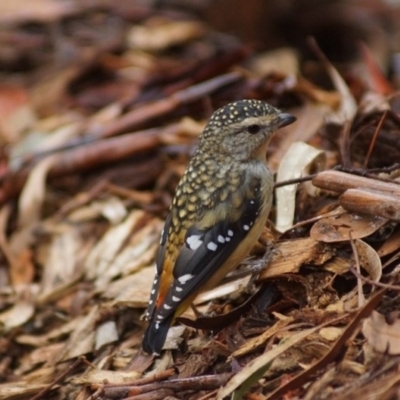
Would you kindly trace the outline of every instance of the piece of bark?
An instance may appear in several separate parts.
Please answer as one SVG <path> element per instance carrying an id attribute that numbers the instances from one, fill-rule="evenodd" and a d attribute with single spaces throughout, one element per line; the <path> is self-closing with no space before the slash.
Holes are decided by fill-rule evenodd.
<path id="1" fill-rule="evenodd" d="M 150 129 L 125 135 L 92 142 L 85 145 L 73 148 L 58 154 L 55 158 L 49 172 L 49 177 L 52 178 L 89 170 L 105 165 L 109 165 L 116 162 L 138 154 L 142 154 L 149 150 L 156 149 L 160 143 L 161 129 Z M 0 192 L 0 204 L 17 195 L 23 186 L 32 167 L 26 167 L 21 170 L 4 176 Z"/>
<path id="2" fill-rule="evenodd" d="M 400 221 L 400 197 L 391 195 L 392 194 L 373 191 L 358 189 L 349 189 L 342 194 L 339 199 L 341 205 L 347 210 L 358 213 L 365 213 L 370 215 L 383 217 L 395 221 Z"/>
<path id="3" fill-rule="evenodd" d="M 315 176 L 312 181 L 313 185 L 318 187 L 324 189 L 341 193 L 345 192 L 348 189 L 369 189 L 380 192 L 400 196 L 400 185 L 395 183 L 385 182 L 373 179 L 350 174 L 338 171 L 324 171 Z"/>
<path id="4" fill-rule="evenodd" d="M 325 244 L 309 238 L 299 239 L 281 242 L 276 244 L 272 259 L 267 268 L 262 271 L 259 277 L 259 280 L 263 280 L 275 276 L 288 273 L 297 273 L 302 265 L 308 264 L 317 265 L 321 265 L 323 264 L 334 256 L 334 250 Z"/>
<path id="5" fill-rule="evenodd" d="M 141 127 L 147 122 L 172 112 L 179 107 L 185 104 L 188 104 L 203 98 L 221 88 L 237 82 L 242 79 L 242 74 L 235 72 L 231 72 L 183 89 L 178 91 L 163 99 L 158 100 L 134 109 L 125 114 L 118 119 L 106 125 L 103 129 L 96 133 L 88 134 L 98 138 L 110 137 L 124 132 Z"/>

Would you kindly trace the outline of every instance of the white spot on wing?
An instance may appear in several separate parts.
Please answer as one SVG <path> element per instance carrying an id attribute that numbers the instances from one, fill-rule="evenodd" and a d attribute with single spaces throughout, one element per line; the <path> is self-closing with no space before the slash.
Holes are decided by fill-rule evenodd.
<path id="1" fill-rule="evenodd" d="M 250 203 L 251 204 L 253 205 L 255 203 L 254 200 L 251 200 Z"/>
<path id="2" fill-rule="evenodd" d="M 181 284 L 185 284 L 188 281 L 194 277 L 194 275 L 190 274 L 186 274 L 181 276 L 178 278 L 178 280 Z"/>
<path id="3" fill-rule="evenodd" d="M 230 237 L 226 237 L 225 240 L 228 242 L 230 242 L 231 238 Z"/>
<path id="4" fill-rule="evenodd" d="M 201 235 L 190 235 L 186 240 L 187 245 L 188 245 L 191 250 L 197 250 L 200 246 L 202 244 L 202 240 L 200 240 Z"/>
<path id="5" fill-rule="evenodd" d="M 243 229 L 247 231 L 249 230 L 249 225 L 243 225 Z"/>
<path id="6" fill-rule="evenodd" d="M 225 238 L 221 235 L 218 235 L 218 239 L 217 237 L 218 242 L 223 243 L 225 242 Z"/>
<path id="7" fill-rule="evenodd" d="M 184 289 L 178 286 L 176 286 L 175 289 L 177 292 L 180 292 Z"/>
<path id="8" fill-rule="evenodd" d="M 207 248 L 212 251 L 216 251 L 218 247 L 216 243 L 212 242 L 210 242 L 207 244 Z"/>
<path id="9" fill-rule="evenodd" d="M 169 305 L 165 303 L 164 303 L 163 307 L 168 310 L 172 308 L 173 307 Z"/>
<path id="10" fill-rule="evenodd" d="M 155 289 L 152 289 L 151 292 L 152 295 L 154 295 L 156 291 Z"/>
<path id="11" fill-rule="evenodd" d="M 160 324 L 158 321 L 155 325 L 155 329 L 158 330 L 160 326 Z"/>
<path id="12" fill-rule="evenodd" d="M 175 302 L 177 302 L 181 301 L 181 298 L 174 296 L 172 296 L 172 300 Z"/>
<path id="13" fill-rule="evenodd" d="M 227 230 L 229 231 L 227 232 L 230 237 L 231 235 L 231 238 L 234 234 L 235 233 L 231 230 Z"/>

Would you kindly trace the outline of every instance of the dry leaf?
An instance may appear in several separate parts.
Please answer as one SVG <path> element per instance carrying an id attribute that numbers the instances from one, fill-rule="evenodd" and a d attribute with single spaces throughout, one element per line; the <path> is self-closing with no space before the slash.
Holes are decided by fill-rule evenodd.
<path id="1" fill-rule="evenodd" d="M 43 21 L 51 22 L 58 19 L 62 16 L 69 15 L 75 11 L 77 6 L 73 3 L 61 3 L 56 0 L 38 0 L 34 2 L 27 0 L 14 0 L 12 1 L 0 2 L 0 11 L 1 21 L 4 23 L 25 23 L 34 20 L 37 22 Z"/>
<path id="2" fill-rule="evenodd" d="M 30 353 L 24 358 L 21 366 L 17 369 L 16 373 L 21 374 L 31 371 L 33 365 L 44 364 L 58 355 L 63 346 L 63 343 L 53 343 L 55 344 L 43 345 L 43 344 L 39 346 Z M 54 370 L 53 366 L 49 368 Z M 41 368 L 39 371 L 43 370 Z M 38 383 L 38 381 L 35 382 Z"/>
<path id="3" fill-rule="evenodd" d="M 144 212 L 135 209 L 123 222 L 110 228 L 103 236 L 89 254 L 85 262 L 85 268 L 88 279 L 98 279 L 109 272 L 109 266 L 110 266 L 126 240 L 134 228 L 144 216 Z"/>
<path id="4" fill-rule="evenodd" d="M 131 235 L 128 242 L 125 240 L 120 242 L 125 246 L 115 253 L 114 259 L 108 256 L 109 260 L 109 263 L 106 270 L 102 271 L 97 277 L 95 281 L 96 286 L 98 289 L 106 287 L 111 280 L 117 276 L 130 274 L 135 272 L 144 267 L 146 267 L 152 264 L 155 258 L 156 252 L 159 245 L 159 239 L 162 225 L 158 219 L 154 219 L 149 221 L 143 228 Z"/>
<path id="5" fill-rule="evenodd" d="M 370 316 L 363 323 L 362 328 L 362 332 L 370 345 L 377 351 L 383 353 L 387 353 L 390 355 L 400 355 L 400 319 L 396 318 L 393 322 L 389 324 L 384 316 L 378 312 L 374 310 Z"/>
<path id="6" fill-rule="evenodd" d="M 16 341 L 19 343 L 39 348 L 42 346 L 47 346 L 51 342 L 59 340 L 63 337 L 68 335 L 75 329 L 77 322 L 75 319 L 73 319 L 58 327 L 49 331 L 45 334 L 41 335 L 37 335 L 21 334 L 16 337 Z"/>
<path id="7" fill-rule="evenodd" d="M 99 316 L 99 307 L 96 305 L 90 309 L 89 313 L 84 317 L 75 319 L 75 327 L 65 344 L 62 350 L 55 359 L 51 360 L 51 363 L 55 363 L 63 361 L 89 353 L 94 350 L 95 343 L 96 323 Z"/>
<path id="8" fill-rule="evenodd" d="M 343 329 L 335 327 L 324 327 L 326 328 L 322 328 L 319 332 L 319 335 L 324 339 L 328 341 L 335 341 L 340 337 L 343 332 Z"/>
<path id="9" fill-rule="evenodd" d="M 325 153 L 324 152 L 302 142 L 294 142 L 282 160 L 279 167 L 277 175 L 277 182 L 295 179 L 308 174 L 311 168 L 317 171 L 324 169 L 326 161 Z M 298 184 L 290 184 L 276 189 L 277 214 L 276 221 L 276 227 L 278 231 L 283 232 L 291 228 L 293 224 L 295 209 L 296 192 Z"/>
<path id="10" fill-rule="evenodd" d="M 368 272 L 369 278 L 375 282 L 379 282 L 381 278 L 382 274 L 382 265 L 381 260 L 376 251 L 368 244 L 361 240 L 355 240 L 354 242 L 358 255 L 361 267 Z"/>
<path id="11" fill-rule="evenodd" d="M 0 85 L 0 132 L 1 142 L 12 144 L 18 142 L 21 138 L 22 131 L 23 132 L 34 124 L 36 117 L 28 101 L 26 92 L 22 87 L 14 86 Z"/>
<path id="12" fill-rule="evenodd" d="M 127 383 L 132 384 L 136 380 L 141 377 L 141 373 L 134 371 L 107 371 L 103 370 L 93 369 L 84 374 L 72 378 L 72 382 L 75 384 L 90 385 L 104 385 L 104 381 L 110 384 L 120 384 Z"/>
<path id="13" fill-rule="evenodd" d="M 384 218 L 365 215 L 359 215 L 347 213 L 344 213 L 340 215 L 324 218 L 315 223 L 311 229 L 309 236 L 315 240 L 329 243 L 330 242 L 348 241 L 350 238 L 350 231 L 351 233 L 351 238 L 356 239 L 367 237 L 375 232 L 387 223 L 387 220 Z"/>
<path id="14" fill-rule="evenodd" d="M 155 360 L 153 369 L 145 374 L 144 377 L 148 378 L 150 377 L 157 376 L 158 373 L 165 371 L 171 367 L 169 366 L 173 365 L 173 363 L 172 352 L 168 351 L 166 351 L 159 357 Z"/>
<path id="15" fill-rule="evenodd" d="M 35 311 L 35 306 L 34 299 L 36 295 L 37 291 L 37 286 L 33 285 L 20 286 L 17 293 L 17 299 L 14 300 L 14 305 L 10 308 L 0 314 L 0 321 L 3 330 L 7 331 L 13 328 L 21 326 L 29 320 L 33 315 Z"/>
<path id="16" fill-rule="evenodd" d="M 257 371 L 269 364 L 276 358 L 311 334 L 317 331 L 321 327 L 314 327 L 316 328 L 307 329 L 294 334 L 267 352 L 252 360 L 237 373 L 230 380 L 225 386 L 218 391 L 216 399 L 218 400 L 222 400 L 229 395 L 241 385 L 243 385 L 252 375 L 257 373 Z"/>
<path id="17" fill-rule="evenodd" d="M 113 196 L 101 202 L 99 201 L 93 203 L 94 208 L 97 208 L 101 215 L 105 218 L 112 224 L 116 224 L 121 222 L 127 216 L 128 212 L 124 204 L 119 198 Z"/>
<path id="18" fill-rule="evenodd" d="M 349 88 L 347 84 L 337 70 L 329 61 L 325 59 L 324 64 L 326 65 L 328 74 L 329 74 L 334 86 L 341 97 L 340 107 L 329 116 L 329 121 L 340 125 L 353 120 L 354 116 L 356 115 L 357 109 L 357 105 L 356 101 Z"/>
<path id="19" fill-rule="evenodd" d="M 106 321 L 98 326 L 96 330 L 95 345 L 95 350 L 97 350 L 103 346 L 104 345 L 115 342 L 119 339 L 119 336 L 117 330 L 116 323 L 113 321 Z"/>
<path id="20" fill-rule="evenodd" d="M 169 329 L 165 343 L 163 347 L 164 350 L 176 350 L 180 347 L 179 346 L 183 340 L 183 334 L 186 328 L 187 327 L 183 326 L 179 325 L 180 326 L 174 326 Z"/>
<path id="21" fill-rule="evenodd" d="M 268 51 L 255 56 L 252 60 L 251 68 L 259 75 L 265 75 L 277 72 L 284 75 L 289 76 L 295 77 L 299 72 L 299 56 L 297 51 L 292 48 L 286 47 Z"/>
<path id="22" fill-rule="evenodd" d="M 255 350 L 264 345 L 265 345 L 266 341 L 288 325 L 293 322 L 294 318 L 290 317 L 278 321 L 272 326 L 265 331 L 265 332 L 260 335 L 249 340 L 243 345 L 238 349 L 231 354 L 229 358 L 230 359 L 245 355 Z"/>
<path id="23" fill-rule="evenodd" d="M 41 289 L 38 300 L 41 304 L 52 297 L 52 295 L 58 293 L 73 282 L 83 273 L 82 268 L 82 261 L 84 254 L 84 249 L 82 249 L 82 237 L 79 232 L 79 228 L 75 226 L 67 225 L 60 226 L 61 224 L 57 227 L 59 231 L 54 234 L 48 246 L 45 259 L 43 259 L 43 272 L 41 284 Z"/>
<path id="24" fill-rule="evenodd" d="M 62 123 L 65 121 L 53 121 L 62 124 L 50 132 L 32 131 L 19 141 L 11 148 L 10 157 L 10 170 L 17 170 L 21 167 L 21 163 L 27 155 L 28 157 L 35 153 L 45 152 L 61 146 L 67 141 L 81 133 L 82 127 L 81 122 L 74 122 Z"/>
<path id="25" fill-rule="evenodd" d="M 378 255 L 382 257 L 386 256 L 400 249 L 400 230 L 396 230 L 382 245 L 377 251 Z"/>
<path id="26" fill-rule="evenodd" d="M 301 93 L 309 99 L 315 102 L 321 103 L 321 105 L 326 105 L 330 107 L 326 109 L 327 113 L 329 109 L 336 109 L 340 104 L 341 98 L 337 91 L 327 91 L 320 88 L 305 78 L 301 76 L 297 77 L 296 90 Z"/>
<path id="27" fill-rule="evenodd" d="M 102 295 L 105 298 L 111 299 L 114 305 L 120 306 L 127 305 L 140 308 L 147 308 L 151 288 L 154 278 L 155 270 L 155 266 L 143 268 L 141 270 L 133 274 L 112 282 L 103 290 Z"/>
<path id="28" fill-rule="evenodd" d="M 204 35 L 205 31 L 204 25 L 198 22 L 192 21 L 167 21 L 160 18 L 156 18 L 148 22 L 147 26 L 142 25 L 133 27 L 128 34 L 127 39 L 128 45 L 132 48 L 148 51 L 159 51 L 171 46 L 180 45 L 186 42 L 199 38 Z"/>
<path id="29" fill-rule="evenodd" d="M 0 384 L 0 400 L 15 400 L 31 398 L 40 391 L 47 387 L 49 384 L 42 384 L 25 382 L 21 380 L 22 381 L 7 383 Z"/>
<path id="30" fill-rule="evenodd" d="M 205 292 L 200 293 L 196 298 L 194 304 L 198 305 L 224 297 L 233 293 L 237 294 L 247 290 L 247 288 L 251 275 L 249 275 L 246 277 L 237 279 L 227 283 L 219 285 L 212 289 Z"/>
<path id="31" fill-rule="evenodd" d="M 32 240 L 33 230 L 36 226 L 36 223 L 40 220 L 42 207 L 46 191 L 46 181 L 47 175 L 56 157 L 50 156 L 38 163 L 30 173 L 20 196 L 18 210 L 18 225 L 19 229 L 11 236 L 10 245 L 14 254 L 17 255 L 30 244 Z"/>

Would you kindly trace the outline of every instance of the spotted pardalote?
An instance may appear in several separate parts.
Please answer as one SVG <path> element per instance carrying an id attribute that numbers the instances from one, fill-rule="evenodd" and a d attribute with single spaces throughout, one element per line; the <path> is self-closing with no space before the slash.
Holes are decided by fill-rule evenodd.
<path id="1" fill-rule="evenodd" d="M 148 353 L 159 354 L 165 342 L 168 330 L 175 318 L 183 313 L 200 291 L 206 290 L 214 286 L 245 258 L 258 239 L 266 223 L 271 206 L 273 187 L 273 176 L 266 163 L 266 148 L 271 137 L 277 129 L 295 122 L 295 117 L 279 110 L 264 102 L 256 100 L 241 100 L 222 107 L 213 114 L 201 135 L 199 146 L 178 185 L 169 214 L 166 220 L 156 261 L 157 268 L 151 292 L 146 318 L 149 322 L 142 344 L 143 350 Z"/>

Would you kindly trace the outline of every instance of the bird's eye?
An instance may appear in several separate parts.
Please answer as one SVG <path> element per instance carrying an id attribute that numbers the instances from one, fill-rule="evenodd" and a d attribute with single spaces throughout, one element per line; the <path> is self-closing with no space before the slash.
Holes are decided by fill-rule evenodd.
<path id="1" fill-rule="evenodd" d="M 260 131 L 261 127 L 259 125 L 255 124 L 251 125 L 249 125 L 247 129 L 250 134 L 256 134 Z"/>

